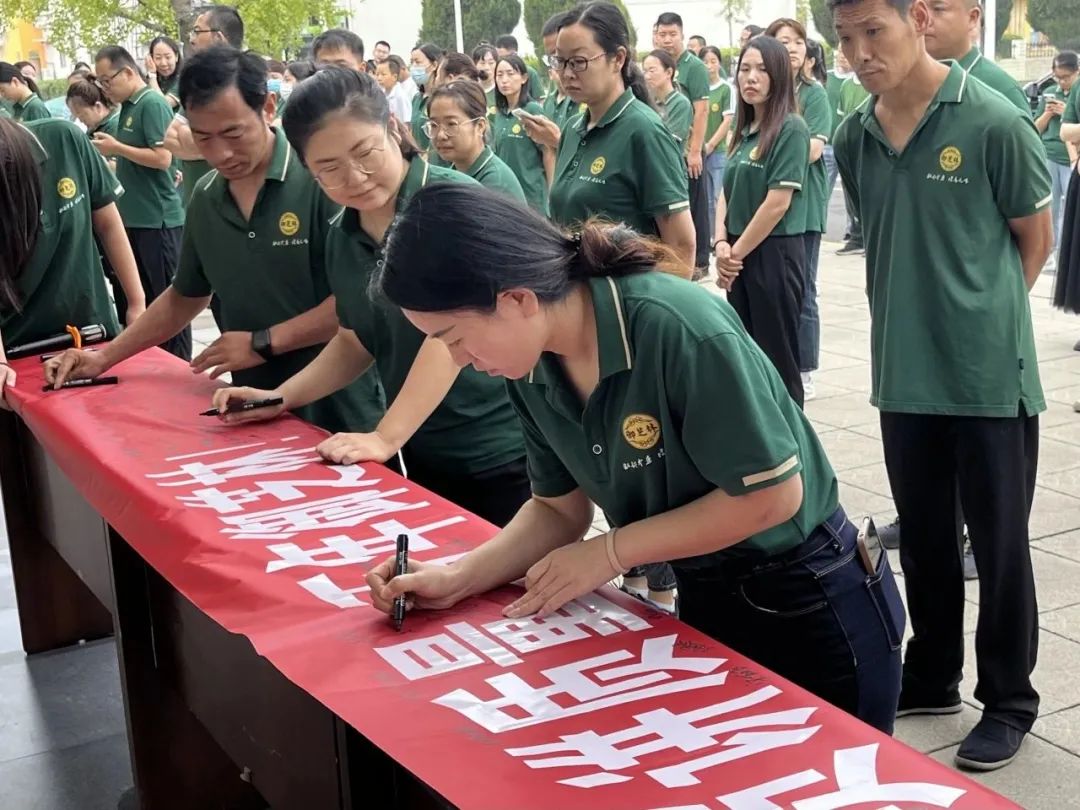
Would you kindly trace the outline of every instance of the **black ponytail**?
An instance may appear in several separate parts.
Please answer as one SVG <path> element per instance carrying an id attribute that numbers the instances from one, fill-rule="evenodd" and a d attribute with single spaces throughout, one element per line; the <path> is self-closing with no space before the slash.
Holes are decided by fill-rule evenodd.
<path id="1" fill-rule="evenodd" d="M 16 66 L 7 62 L 0 62 L 0 83 L 10 83 L 12 80 L 17 79 L 27 86 L 33 93 L 39 94 L 39 90 L 35 81 L 31 78 L 24 76 Z"/>
<path id="2" fill-rule="evenodd" d="M 686 277 L 690 273 L 667 246 L 638 234 L 626 226 L 589 220 L 576 235 L 567 234 L 526 205 L 472 184 L 441 183 L 428 186 L 413 196 L 392 227 L 387 238 L 383 266 L 372 279 L 370 294 L 403 309 L 422 312 L 465 310 L 493 311 L 499 294 L 509 289 L 529 289 L 544 303 L 563 300 L 577 283 L 592 277 L 629 275 L 659 270 Z M 470 211 L 469 217 L 461 217 L 460 211 Z"/>
<path id="3" fill-rule="evenodd" d="M 17 281 L 33 256 L 41 229 L 42 186 L 40 169 L 31 147 L 31 134 L 13 120 L 0 118 L 0 211 L 4 212 L 0 220 L 0 311 L 20 311 L 20 302 L 17 290 Z"/>

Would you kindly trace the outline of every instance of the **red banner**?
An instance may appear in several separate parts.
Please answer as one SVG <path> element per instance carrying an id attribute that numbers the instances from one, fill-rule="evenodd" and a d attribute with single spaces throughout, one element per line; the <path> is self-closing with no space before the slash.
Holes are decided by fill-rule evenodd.
<path id="1" fill-rule="evenodd" d="M 196 414 L 208 406 L 215 385 L 157 349 L 117 366 L 121 384 L 42 393 L 42 369 L 36 358 L 17 362 L 18 386 L 8 397 L 34 433 L 95 509 L 165 578 L 223 628 L 245 635 L 274 666 L 458 807 L 471 809 L 769 810 L 965 808 L 976 810 L 1018 807 L 941 764 L 880 733 L 683 624 L 607 587 L 544 619 L 506 620 L 500 612 L 521 590 L 513 585 L 445 611 L 411 613 L 400 635 L 369 603 L 363 574 L 393 551 L 396 534 L 407 532 L 415 559 L 450 563 L 494 533 L 493 527 L 377 465 L 338 466 L 322 463 L 312 449 L 326 434 L 293 417 L 232 428 Z"/>

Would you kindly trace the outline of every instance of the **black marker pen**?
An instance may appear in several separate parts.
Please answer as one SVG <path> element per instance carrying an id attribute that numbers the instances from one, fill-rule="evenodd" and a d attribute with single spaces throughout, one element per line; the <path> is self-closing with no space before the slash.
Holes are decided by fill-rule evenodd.
<path id="1" fill-rule="evenodd" d="M 246 401 L 238 405 L 228 406 L 224 414 L 228 414 L 248 411 L 266 407 L 270 407 L 282 405 L 284 401 L 282 397 L 274 397 L 261 400 L 254 400 Z M 222 415 L 221 411 L 216 408 L 199 413 L 200 416 L 218 416 Z"/>
<path id="2" fill-rule="evenodd" d="M 394 577 L 407 573 L 408 568 L 408 534 L 402 533 L 397 536 L 395 566 Z M 396 631 L 401 631 L 406 611 L 406 597 L 404 593 L 394 599 L 393 610 L 393 619 Z"/>
<path id="3" fill-rule="evenodd" d="M 104 385 L 113 385 L 118 384 L 119 380 L 118 376 L 104 376 L 95 378 L 71 380 L 67 381 L 60 385 L 59 389 L 65 389 L 86 387 Z M 57 390 L 52 384 L 47 384 L 41 389 L 45 392 Z"/>

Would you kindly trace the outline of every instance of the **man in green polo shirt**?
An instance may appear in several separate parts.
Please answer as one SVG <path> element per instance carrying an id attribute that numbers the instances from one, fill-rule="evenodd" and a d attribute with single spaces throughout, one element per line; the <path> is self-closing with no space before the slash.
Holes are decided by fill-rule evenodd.
<path id="1" fill-rule="evenodd" d="M 1030 107 L 1024 94 L 1015 80 L 995 63 L 983 56 L 978 47 L 971 44 L 974 31 L 978 32 L 981 27 L 982 10 L 979 0 L 934 0 L 929 5 L 931 12 L 931 24 L 925 35 L 927 52 L 937 60 L 956 60 L 964 70 L 1004 96 L 1017 107 L 1030 116 Z"/>
<path id="2" fill-rule="evenodd" d="M 242 49 L 245 29 L 242 18 L 233 6 L 215 5 L 200 11 L 191 32 L 189 44 L 193 53 L 217 45 L 225 44 Z M 210 164 L 203 160 L 193 139 L 182 106 L 177 112 L 166 139 L 166 146 L 181 163 L 184 204 L 189 200 L 199 179 L 210 171 Z"/>
<path id="3" fill-rule="evenodd" d="M 705 134 L 708 126 L 709 84 L 708 71 L 701 60 L 685 48 L 682 17 L 676 13 L 666 12 L 658 16 L 653 38 L 658 47 L 669 53 L 676 61 L 675 81 L 679 90 L 690 99 L 693 106 L 693 123 L 686 148 L 687 164 L 689 179 L 688 192 L 696 234 L 695 278 L 704 275 L 708 267 L 712 228 L 709 218 L 707 177 L 703 174 Z"/>
<path id="4" fill-rule="evenodd" d="M 935 23 L 925 0 L 829 0 L 842 46 L 872 99 L 842 123 L 836 134 L 835 153 L 843 184 L 862 218 L 867 251 L 867 289 L 871 312 L 872 402 L 880 411 L 885 460 L 903 532 L 900 554 L 914 635 L 907 645 L 898 715 L 959 713 L 963 655 L 964 590 L 958 517 L 962 507 L 978 567 L 980 601 L 975 643 L 978 679 L 974 695 L 984 705 L 983 716 L 958 749 L 955 760 L 963 767 L 989 771 L 1011 762 L 1036 718 L 1039 700 L 1029 678 L 1036 661 L 1038 626 L 1035 587 L 1028 545 L 1028 524 L 1038 458 L 1038 415 L 1044 408 L 1027 293 L 1051 251 L 1050 183 L 1040 139 L 1029 116 L 982 82 L 971 80 L 959 63 L 938 63 L 926 50 L 925 35 Z"/>
<path id="5" fill-rule="evenodd" d="M 281 133 L 265 124 L 273 117 L 274 103 L 266 88 L 267 67 L 262 57 L 219 45 L 195 54 L 186 64 L 179 83 L 180 99 L 189 113 L 192 132 L 214 170 L 200 181 L 191 200 L 179 271 L 170 289 L 128 330 L 101 352 L 69 352 L 50 367 L 48 380 L 97 375 L 119 361 L 149 347 L 189 324 L 208 304 L 212 293 L 219 298 L 222 336 L 192 362 L 194 372 L 213 369 L 212 378 L 231 371 L 234 384 L 272 390 L 309 364 L 338 329 L 334 298 L 330 295 L 324 260 L 326 237 L 337 208 L 326 198 Z M 377 379 L 366 378 L 296 411 L 300 416 L 330 431 L 371 431 L 384 411 Z"/>
<path id="6" fill-rule="evenodd" d="M 111 100 L 121 106 L 116 137 L 102 131 L 93 133 L 93 144 L 104 157 L 116 160 L 116 177 L 125 188 L 125 193 L 117 202 L 137 264 L 148 306 L 169 287 L 176 271 L 184 222 L 184 210 L 171 167 L 173 157 L 163 143 L 174 113 L 163 96 L 149 89 L 130 53 L 120 46 L 109 46 L 98 52 L 95 58 L 98 81 Z M 190 327 L 163 338 L 161 347 L 185 360 L 190 360 L 192 349 Z M 114 290 L 119 313 L 126 312 L 123 290 L 117 286 Z"/>

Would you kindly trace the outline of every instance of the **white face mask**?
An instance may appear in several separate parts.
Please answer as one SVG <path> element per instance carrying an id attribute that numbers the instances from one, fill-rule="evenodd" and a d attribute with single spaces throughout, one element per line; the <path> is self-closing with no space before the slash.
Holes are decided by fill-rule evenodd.
<path id="1" fill-rule="evenodd" d="M 295 84 L 282 82 L 280 89 L 280 94 L 283 99 L 287 99 L 291 94 Z"/>

